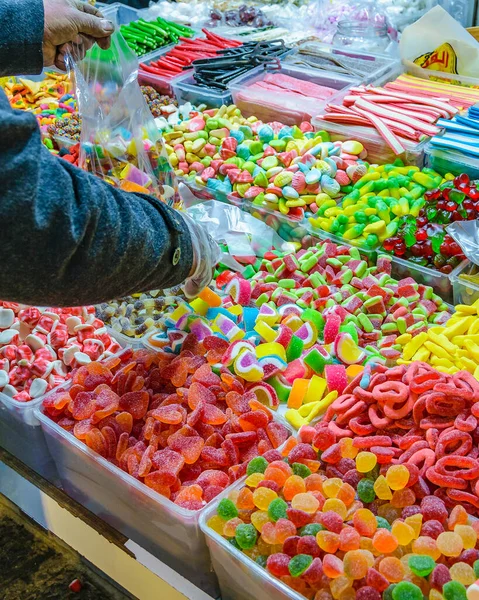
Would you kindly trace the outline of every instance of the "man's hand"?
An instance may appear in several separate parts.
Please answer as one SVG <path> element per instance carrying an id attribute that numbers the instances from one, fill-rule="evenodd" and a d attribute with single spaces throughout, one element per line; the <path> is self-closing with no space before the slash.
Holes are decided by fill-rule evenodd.
<path id="1" fill-rule="evenodd" d="M 78 0 L 44 0 L 44 31 L 43 48 L 44 66 L 54 65 L 61 70 L 65 70 L 65 53 L 70 50 L 76 58 L 81 59 L 89 48 L 96 42 L 105 50 L 110 46 L 110 36 L 115 27 L 111 21 L 104 19 L 100 11 L 92 6 Z"/>

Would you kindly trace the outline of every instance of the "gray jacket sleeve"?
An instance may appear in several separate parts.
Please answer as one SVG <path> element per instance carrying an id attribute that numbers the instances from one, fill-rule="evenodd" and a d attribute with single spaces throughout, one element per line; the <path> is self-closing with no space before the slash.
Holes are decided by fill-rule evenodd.
<path id="1" fill-rule="evenodd" d="M 44 28 L 44 19 L 43 2 L 39 0 L 0 0 L 0 76 L 28 74 L 36 74 L 41 72 L 43 67 L 43 60 L 42 47 Z"/>
<path id="2" fill-rule="evenodd" d="M 182 282 L 188 277 L 193 261 L 191 238 L 185 222 L 179 213 L 152 197 L 122 192 L 93 176 L 50 154 L 41 142 L 39 129 L 33 114 L 12 110 L 3 91 L 0 95 L 0 252 L 2 257 L 0 271 L 0 299 L 30 304 L 51 305 L 79 305 L 99 302 L 140 291 L 165 288 Z"/>
<path id="3" fill-rule="evenodd" d="M 25 112 L 12 110 L 4 93 L 0 90 L 0 299 L 30 304 L 49 305 L 79 305 L 99 302 L 139 291 L 169 287 L 185 280 L 191 270 L 193 259 L 191 239 L 185 222 L 179 214 L 151 196 L 123 193 L 91 175 L 50 154 L 41 142 L 40 133 L 34 115 Z M 41 0 L 0 0 L 0 74 L 41 72 L 42 67 L 43 5 Z"/>

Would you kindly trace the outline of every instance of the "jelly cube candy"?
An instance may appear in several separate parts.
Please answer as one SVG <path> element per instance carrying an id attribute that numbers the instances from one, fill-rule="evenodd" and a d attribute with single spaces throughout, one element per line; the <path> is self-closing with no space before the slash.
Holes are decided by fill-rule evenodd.
<path id="1" fill-rule="evenodd" d="M 288 506 L 286 502 L 282 498 L 276 497 L 270 503 L 268 507 L 268 515 L 272 522 L 276 522 L 280 519 L 287 519 L 287 512 Z"/>
<path id="2" fill-rule="evenodd" d="M 224 522 L 223 535 L 226 537 L 235 537 L 237 526 L 243 523 L 243 522 L 240 518 L 236 517 L 234 517 Z"/>
<path id="3" fill-rule="evenodd" d="M 466 600 L 467 596 L 465 586 L 457 581 L 450 581 L 445 583 L 443 587 L 442 592 L 445 600 Z"/>
<path id="4" fill-rule="evenodd" d="M 283 495 L 286 501 L 291 501 L 297 494 L 306 492 L 306 485 L 304 479 L 297 475 L 292 475 L 284 481 L 283 491 Z M 299 506 L 298 509 L 302 510 Z"/>
<path id="5" fill-rule="evenodd" d="M 302 493 L 298 493 L 292 498 L 291 503 L 292 508 L 296 509 L 301 510 L 309 514 L 314 514 L 318 510 L 319 506 L 319 502 L 317 498 L 310 492 L 306 492 Z"/>
<path id="6" fill-rule="evenodd" d="M 437 549 L 445 556 L 455 557 L 459 556 L 463 549 L 463 541 L 460 535 L 454 532 L 442 532 L 438 537 L 436 541 Z"/>
<path id="7" fill-rule="evenodd" d="M 398 546 L 398 542 L 394 535 L 386 529 L 380 528 L 375 532 L 373 539 L 373 547 L 379 552 L 383 554 L 388 554 L 393 553 Z"/>
<path id="8" fill-rule="evenodd" d="M 270 554 L 267 559 L 266 566 L 267 570 L 273 575 L 279 578 L 290 574 L 289 567 L 290 557 L 288 554 L 280 553 Z"/>
<path id="9" fill-rule="evenodd" d="M 397 583 L 403 580 L 405 573 L 405 569 L 403 563 L 397 558 L 392 556 L 383 558 L 379 564 L 379 571 L 389 582 L 393 583 Z"/>
<path id="10" fill-rule="evenodd" d="M 367 473 L 375 467 L 377 463 L 377 457 L 374 453 L 370 452 L 359 452 L 356 458 L 356 469 L 361 473 Z"/>
<path id="11" fill-rule="evenodd" d="M 339 558 L 331 554 L 326 554 L 323 558 L 323 571 L 326 576 L 331 579 L 334 579 L 344 574 L 343 561 Z"/>
<path id="12" fill-rule="evenodd" d="M 448 567 L 442 564 L 435 565 L 435 567 L 430 576 L 429 580 L 431 587 L 439 591 L 442 591 L 444 584 L 451 580 L 451 576 Z"/>
<path id="13" fill-rule="evenodd" d="M 397 584 L 392 593 L 393 600 L 423 600 L 423 595 L 421 589 L 416 585 L 408 581 L 402 581 Z"/>
<path id="14" fill-rule="evenodd" d="M 411 571 L 416 575 L 420 577 L 427 577 L 434 569 L 436 565 L 434 560 L 430 556 L 424 555 L 410 555 L 408 559 L 408 565 Z"/>
<path id="15" fill-rule="evenodd" d="M 301 528 L 311 523 L 311 522 L 313 516 L 301 510 L 296 509 L 292 508 L 287 508 L 286 515 L 289 520 L 292 521 L 297 528 Z"/>
<path id="16" fill-rule="evenodd" d="M 322 563 L 319 557 L 314 557 L 311 565 L 307 568 L 302 577 L 305 582 L 312 586 L 316 586 L 320 583 L 322 579 L 323 573 Z"/>
<path id="17" fill-rule="evenodd" d="M 277 543 L 284 543 L 288 537 L 294 536 L 296 533 L 296 528 L 292 522 L 287 519 L 281 518 L 276 522 L 275 531 L 276 529 L 276 537 Z"/>
<path id="18" fill-rule="evenodd" d="M 369 555 L 372 554 L 366 550 L 355 550 L 346 552 L 343 559 L 344 573 L 346 576 L 352 579 L 361 579 L 366 576 L 369 568 L 372 564 L 370 566 L 370 559 Z"/>
<path id="19" fill-rule="evenodd" d="M 353 519 L 353 523 L 355 528 L 361 535 L 371 537 L 373 536 L 377 528 L 377 523 L 376 519 L 374 515 L 370 510 L 366 509 L 358 509 L 354 514 Z"/>
<path id="20" fill-rule="evenodd" d="M 392 531 L 392 528 L 388 521 L 382 517 L 378 516 L 376 516 L 377 528 L 384 528 L 390 531 Z"/>
<path id="21" fill-rule="evenodd" d="M 120 399 L 119 406 L 120 410 L 126 411 L 130 413 L 134 420 L 140 420 L 145 416 L 148 409 L 149 401 L 150 400 L 149 395 L 146 391 L 136 391 L 132 392 L 128 392 L 122 395 Z"/>
<path id="22" fill-rule="evenodd" d="M 374 481 L 365 478 L 358 482 L 357 489 L 357 493 L 360 500 L 365 503 L 369 503 L 373 502 L 376 497 L 376 493 L 374 487 Z"/>
<path id="23" fill-rule="evenodd" d="M 301 476 L 299 477 L 305 478 L 311 475 L 311 470 L 305 465 L 301 463 L 293 463 L 292 466 L 293 474 Z"/>
<path id="24" fill-rule="evenodd" d="M 317 523 L 310 523 L 301 528 L 300 532 L 300 536 L 307 535 L 312 535 L 316 536 L 318 532 L 323 530 L 324 528 L 321 524 Z"/>
<path id="25" fill-rule="evenodd" d="M 253 494 L 253 499 L 255 506 L 261 510 L 268 510 L 269 506 L 273 500 L 278 497 L 276 493 L 272 490 L 267 488 L 261 487 L 263 488 L 256 488 Z"/>
<path id="26" fill-rule="evenodd" d="M 469 586 L 473 584 L 476 580 L 474 569 L 468 564 L 464 562 L 457 562 L 450 567 L 450 574 L 453 581 L 457 581 L 465 586 Z"/>
<path id="27" fill-rule="evenodd" d="M 251 516 L 251 522 L 260 533 L 261 533 L 263 527 L 266 523 L 270 521 L 269 514 L 265 511 L 255 511 Z"/>
<path id="28" fill-rule="evenodd" d="M 386 474 L 386 481 L 391 490 L 400 490 L 406 487 L 409 480 L 410 476 L 409 470 L 403 465 L 392 465 L 388 470 Z"/>
<path id="29" fill-rule="evenodd" d="M 268 461 L 262 456 L 258 456 L 250 461 L 248 464 L 246 474 L 250 475 L 253 473 L 265 473 L 268 466 Z"/>

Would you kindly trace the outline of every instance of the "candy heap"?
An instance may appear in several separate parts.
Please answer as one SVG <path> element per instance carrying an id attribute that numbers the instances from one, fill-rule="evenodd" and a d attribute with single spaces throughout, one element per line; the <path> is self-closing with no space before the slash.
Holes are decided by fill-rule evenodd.
<path id="1" fill-rule="evenodd" d="M 247 461 L 261 453 L 275 461 L 279 455 L 275 449 L 288 438 L 288 430 L 282 425 L 273 421 L 271 412 L 257 400 L 254 393 L 245 391 L 242 381 L 225 369 L 215 373 L 210 366 L 218 361 L 218 352 L 215 348 L 215 338 L 198 343 L 193 335 L 188 337 L 180 355 L 142 350 L 127 350 L 119 357 L 112 357 L 103 363 L 93 362 L 75 371 L 70 390 L 56 392 L 46 398 L 43 405 L 47 415 L 94 451 L 178 505 L 191 510 L 200 509 L 233 481 L 245 473 Z"/>
<path id="2" fill-rule="evenodd" d="M 140 63 L 140 70 L 168 79 L 182 74 L 185 68 L 191 67 L 192 63 L 196 60 L 204 59 L 214 57 L 222 50 L 229 48 L 238 47 L 243 44 L 235 40 L 226 39 L 207 30 L 203 29 L 206 38 L 196 38 L 192 40 L 181 38 L 182 43 L 177 45 L 159 58 L 148 63 Z"/>
<path id="3" fill-rule="evenodd" d="M 441 118 L 449 119 L 460 111 L 473 105 L 479 100 L 479 90 L 460 87 L 439 82 L 431 82 L 408 75 L 402 75 L 394 81 L 387 83 L 383 87 L 361 86 L 350 88 L 340 104 L 331 103 L 327 107 L 328 113 L 317 118 L 321 120 L 361 128 L 367 127 L 375 129 L 397 156 L 405 152 L 405 142 L 409 140 L 416 142 L 439 133 L 440 129 L 435 123 Z"/>
<path id="4" fill-rule="evenodd" d="M 394 235 L 386 239 L 383 244 L 384 249 L 418 264 L 438 269 L 444 273 L 450 273 L 465 257 L 460 247 L 445 231 L 445 226 L 455 221 L 473 220 L 479 217 L 479 191 L 466 174 L 462 174 L 451 180 L 445 181 L 438 188 L 425 192 L 424 197 L 426 204 L 420 210 L 418 215 L 402 216 L 398 222 L 398 227 Z"/>
<path id="5" fill-rule="evenodd" d="M 378 364 L 372 376 L 359 375 L 329 407 L 314 436 L 314 445 L 322 451 L 321 460 L 330 465 L 328 473 L 343 474 L 343 479 L 348 482 L 357 477 L 356 469 L 342 471 L 342 454 L 343 438 L 351 438 L 353 447 L 364 450 L 372 461 L 385 465 L 393 463 L 405 465 L 415 479 L 415 493 L 424 496 L 434 495 L 443 499 L 447 506 L 453 506 L 457 503 L 464 505 L 471 514 L 479 511 L 479 490 L 476 485 L 479 474 L 477 419 L 479 403 L 479 382 L 467 371 L 459 371 L 450 375 L 439 371 L 422 362 L 414 362 L 410 365 L 399 365 L 390 369 Z"/>
<path id="6" fill-rule="evenodd" d="M 427 362 L 440 371 L 451 374 L 455 373 L 460 370 L 466 370 L 479 380 L 479 321 L 478 317 L 479 301 L 476 301 L 472 306 L 462 305 L 456 305 L 454 315 L 442 327 L 438 326 L 433 327 L 413 337 L 403 336 L 397 339 L 397 344 L 402 345 L 402 356 L 398 360 L 398 364 L 409 364 L 415 360 Z"/>
<path id="7" fill-rule="evenodd" d="M 422 170 L 415 166 L 406 166 L 398 159 L 394 164 L 364 166 L 364 170 L 358 179 L 359 173 L 354 174 L 352 188 L 345 188 L 341 191 L 350 191 L 342 200 L 340 206 L 324 204 L 308 219 L 313 228 L 321 229 L 342 237 L 350 243 L 372 249 L 396 233 L 400 225 L 400 218 L 410 215 L 417 218 L 427 203 L 425 195 L 427 191 L 436 189 L 444 179 L 432 170 L 426 168 Z"/>
<path id="8" fill-rule="evenodd" d="M 166 307 L 174 305 L 177 301 L 176 295 L 160 295 L 160 290 L 155 290 L 148 293 L 136 294 L 118 300 L 100 304 L 96 308 L 96 316 L 103 321 L 115 331 L 132 338 L 141 337 L 151 328 L 163 326 L 161 321 Z"/>
<path id="9" fill-rule="evenodd" d="M 122 35 L 132 50 L 139 56 L 144 55 L 157 49 L 172 43 L 176 43 L 181 38 L 192 38 L 195 34 L 194 30 L 188 27 L 158 17 L 155 21 L 147 21 L 142 18 L 124 25 L 121 25 L 120 30 Z"/>
<path id="10" fill-rule="evenodd" d="M 395 359 L 400 356 L 400 346 L 395 345 L 399 336 L 406 340 L 426 331 L 429 323 L 443 323 L 450 317 L 445 304 L 427 287 L 419 285 L 409 278 L 398 282 L 390 277 L 391 262 L 388 256 L 379 256 L 377 266 L 369 267 L 355 248 L 323 242 L 309 249 L 286 255 L 271 253 L 254 265 L 249 265 L 241 276 L 225 270 L 216 277 L 216 286 L 223 290 L 222 297 L 208 289 L 190 304 L 182 303 L 166 316 L 164 332 L 152 334 L 148 339 L 151 346 L 177 352 L 190 332 L 201 341 L 215 335 L 218 362 L 252 384 L 273 407 L 289 398 L 296 380 L 302 383 L 302 398 L 308 397 L 307 384 L 311 380 L 309 399 L 315 401 L 308 416 L 310 420 L 328 407 L 332 391 L 341 394 L 347 383 L 346 368 L 350 365 L 361 365 L 371 360 Z M 321 403 L 323 394 L 329 399 Z"/>
<path id="11" fill-rule="evenodd" d="M 20 402 L 26 402 L 39 397 L 65 382 L 70 377 L 71 371 L 81 365 L 107 357 L 119 351 L 121 347 L 109 335 L 103 322 L 94 317 L 95 307 L 61 308 L 38 309 L 14 303 L 0 302 L 0 392 Z"/>
<path id="12" fill-rule="evenodd" d="M 260 456 L 249 463 L 244 487 L 232 491 L 217 505 L 217 513 L 208 520 L 207 525 L 243 553 L 291 588 L 309 598 L 317 600 L 335 599 L 380 600 L 423 600 L 424 596 L 431 599 L 466 600 L 466 588 L 474 583 L 479 574 L 479 552 L 476 548 L 478 528 L 476 523 L 471 524 L 465 509 L 459 505 L 451 510 L 438 496 L 424 496 L 413 482 L 417 479 L 417 470 L 402 464 L 378 467 L 375 455 L 348 438 L 343 438 L 342 461 L 351 465 L 357 476 L 351 484 L 342 477 L 333 477 L 317 472 L 318 463 L 315 444 L 300 443 L 283 453 L 288 459 L 268 462 Z"/>
<path id="13" fill-rule="evenodd" d="M 204 111 L 190 120 L 176 125 L 173 131 L 165 133 L 170 162 L 180 176 L 188 175 L 188 179 L 213 191 L 253 201 L 255 205 L 263 205 L 295 219 L 302 219 L 306 205 L 313 212 L 337 205 L 335 200 L 340 194 L 341 186 L 346 186 L 366 172 L 367 168 L 362 161 L 367 155 L 361 143 L 352 141 L 331 143 L 326 132 L 313 133 L 311 123 L 302 123 L 301 128 L 284 126 L 279 123 L 263 124 L 252 117 L 246 121 L 235 105 Z"/>

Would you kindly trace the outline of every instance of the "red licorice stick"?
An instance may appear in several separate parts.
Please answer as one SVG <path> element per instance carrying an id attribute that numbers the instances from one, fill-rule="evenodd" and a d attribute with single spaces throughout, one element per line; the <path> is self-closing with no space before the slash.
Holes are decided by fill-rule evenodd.
<path id="1" fill-rule="evenodd" d="M 380 88 L 370 88 L 371 93 L 376 93 L 388 96 L 393 96 L 402 100 L 413 102 L 420 104 L 425 104 L 431 106 L 436 107 L 440 109 L 445 110 L 452 115 L 456 114 L 458 110 L 452 106 L 444 102 L 440 102 L 427 97 L 412 95 L 394 91 L 394 92 L 388 89 Z"/>
<path id="2" fill-rule="evenodd" d="M 149 73 L 166 77 L 172 77 L 175 75 L 173 72 L 169 72 L 155 67 L 153 67 L 146 65 L 141 65 L 141 69 Z"/>
<path id="3" fill-rule="evenodd" d="M 398 155 L 402 154 L 405 150 L 400 141 L 396 136 L 383 121 L 382 119 L 375 115 L 369 113 L 357 107 L 359 114 L 365 117 L 377 130 L 380 135 L 386 142 L 395 154 Z"/>
<path id="4" fill-rule="evenodd" d="M 224 48 L 241 46 L 242 42 L 237 41 L 224 38 L 205 29 L 202 29 L 202 31 L 206 36 L 209 39 L 215 40 L 221 43 L 222 43 Z"/>
<path id="5" fill-rule="evenodd" d="M 440 128 L 427 124 L 422 121 L 381 106 L 376 105 L 361 98 L 356 101 L 355 106 L 358 108 L 380 117 L 388 118 L 410 126 L 428 135 L 433 136 L 440 131 Z"/>
<path id="6" fill-rule="evenodd" d="M 156 63 L 149 65 L 157 68 L 163 68 L 167 70 L 177 71 L 181 71 L 183 66 L 175 63 L 170 63 L 169 61 L 165 60 L 160 60 L 162 61 L 157 61 Z"/>
<path id="7" fill-rule="evenodd" d="M 354 114 L 354 111 L 353 111 L 345 106 L 336 105 L 332 104 L 328 104 L 326 108 L 328 110 L 339 113 Z"/>

